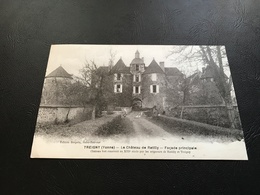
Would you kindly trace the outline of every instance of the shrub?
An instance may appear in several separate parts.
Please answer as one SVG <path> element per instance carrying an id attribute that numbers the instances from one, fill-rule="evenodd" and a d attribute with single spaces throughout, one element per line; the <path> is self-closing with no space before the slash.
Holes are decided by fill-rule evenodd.
<path id="1" fill-rule="evenodd" d="M 230 127 L 230 124 L 226 110 L 226 108 L 185 108 L 183 112 L 183 117 L 181 118 L 185 119 L 195 121 L 212 125 L 217 126 L 228 128 Z M 166 115 L 179 118 L 180 116 L 181 111 L 181 107 L 180 107 L 173 109 Z M 237 129 L 241 129 L 241 126 L 239 118 L 239 114 L 237 110 L 235 112 L 236 117 L 235 120 L 235 125 Z"/>
<path id="2" fill-rule="evenodd" d="M 110 115 L 114 114 L 114 111 L 107 111 L 107 114 Z"/>
<path id="3" fill-rule="evenodd" d="M 158 116 L 152 118 L 162 125 L 167 127 L 173 131 L 177 126 L 177 129 L 181 129 L 181 133 L 188 134 L 195 134 L 209 136 L 220 136 L 220 135 L 228 137 L 233 137 L 237 139 L 243 139 L 243 135 L 242 130 L 223 128 L 224 127 L 219 127 L 193 121 L 189 121 L 189 120 L 175 118 L 173 117 Z"/>

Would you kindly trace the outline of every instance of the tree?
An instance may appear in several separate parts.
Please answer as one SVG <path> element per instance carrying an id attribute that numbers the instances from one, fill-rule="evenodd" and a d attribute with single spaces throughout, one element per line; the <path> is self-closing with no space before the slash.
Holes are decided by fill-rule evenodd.
<path id="1" fill-rule="evenodd" d="M 235 128 L 235 124 L 234 121 L 235 117 L 234 110 L 232 105 L 231 90 L 232 85 L 232 81 L 231 74 L 229 78 L 225 74 L 224 68 L 228 67 L 228 63 L 224 64 L 223 60 L 226 56 L 225 48 L 221 46 L 201 46 L 197 47 L 193 46 L 182 46 L 173 49 L 168 56 L 168 57 L 178 53 L 179 62 L 184 62 L 197 65 L 198 63 L 202 64 L 206 67 L 209 66 L 212 70 L 213 74 L 213 78 L 217 88 L 226 106 L 228 116 L 230 123 L 230 127 Z M 186 97 L 189 93 L 189 89 L 192 84 L 190 80 L 185 79 L 183 84 L 183 88 L 184 96 L 183 103 L 187 102 L 186 101 Z"/>
<path id="2" fill-rule="evenodd" d="M 80 77 L 77 77 L 81 83 L 85 86 L 87 90 L 87 94 L 84 94 L 85 98 L 88 103 L 92 104 L 93 108 L 92 115 L 92 120 L 95 120 L 96 116 L 100 116 L 102 111 L 106 105 L 111 96 L 112 91 L 111 90 L 109 84 L 112 82 L 108 81 L 112 78 L 108 75 L 110 70 L 114 64 L 114 60 L 116 53 L 111 50 L 110 51 L 110 58 L 108 62 L 108 66 L 99 66 L 93 61 L 95 60 L 90 61 L 90 62 L 86 60 L 83 67 L 80 71 Z"/>
<path id="3" fill-rule="evenodd" d="M 84 65 L 82 69 L 80 71 L 81 76 L 79 77 L 78 78 L 82 84 L 86 87 L 88 92 L 85 96 L 84 98 L 85 98 L 87 102 L 93 105 L 92 116 L 92 120 L 94 120 L 97 114 L 97 112 L 95 111 L 99 110 L 101 100 L 102 92 L 102 86 L 101 88 L 104 79 L 104 75 L 100 74 L 98 74 L 98 68 L 94 61 L 89 62 L 86 60 Z"/>

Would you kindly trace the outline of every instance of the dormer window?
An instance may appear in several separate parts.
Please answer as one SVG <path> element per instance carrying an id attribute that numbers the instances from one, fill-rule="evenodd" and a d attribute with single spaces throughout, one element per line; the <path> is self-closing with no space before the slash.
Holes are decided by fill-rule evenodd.
<path id="1" fill-rule="evenodd" d="M 136 71 L 139 71 L 140 68 L 138 64 L 136 66 Z"/>
<path id="2" fill-rule="evenodd" d="M 119 72 L 117 75 L 117 80 L 121 80 L 121 74 Z"/>
<path id="3" fill-rule="evenodd" d="M 121 81 L 123 76 L 121 73 L 117 73 L 113 76 L 115 76 L 115 81 Z"/>

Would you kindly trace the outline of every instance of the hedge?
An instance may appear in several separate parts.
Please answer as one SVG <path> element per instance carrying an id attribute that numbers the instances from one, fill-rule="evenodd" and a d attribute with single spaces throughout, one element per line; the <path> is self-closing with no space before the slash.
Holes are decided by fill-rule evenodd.
<path id="1" fill-rule="evenodd" d="M 220 135 L 229 137 L 233 137 L 239 140 L 243 139 L 243 132 L 242 130 L 226 128 L 222 127 L 215 126 L 203 123 L 182 119 L 177 118 L 173 117 L 161 116 L 157 116 L 152 118 L 163 125 L 167 126 L 168 128 L 173 129 L 173 127 L 177 127 L 181 129 L 182 133 L 195 134 L 209 136 L 218 136 Z"/>

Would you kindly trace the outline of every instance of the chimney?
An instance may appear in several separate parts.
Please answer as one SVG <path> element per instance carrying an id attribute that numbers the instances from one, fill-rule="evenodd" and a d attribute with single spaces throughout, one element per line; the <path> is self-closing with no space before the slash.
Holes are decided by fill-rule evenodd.
<path id="1" fill-rule="evenodd" d="M 164 72 L 165 72 L 164 63 L 164 62 L 160 62 L 160 64 L 159 62 L 160 66 L 163 71 Z"/>
<path id="2" fill-rule="evenodd" d="M 144 57 L 142 57 L 142 61 L 144 62 Z"/>

